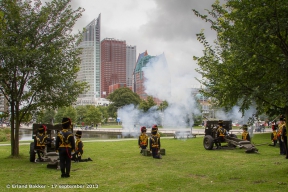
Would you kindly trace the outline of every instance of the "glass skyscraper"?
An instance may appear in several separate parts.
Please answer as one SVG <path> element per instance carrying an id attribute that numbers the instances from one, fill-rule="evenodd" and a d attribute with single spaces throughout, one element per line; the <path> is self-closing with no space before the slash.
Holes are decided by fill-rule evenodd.
<path id="1" fill-rule="evenodd" d="M 101 78 L 100 80 L 101 74 L 101 51 L 100 47 L 101 43 L 100 39 L 101 19 L 101 14 L 97 17 L 99 18 L 95 19 L 86 26 L 82 41 L 79 46 L 82 48 L 82 53 L 80 57 L 81 59 L 81 63 L 80 70 L 77 77 L 78 81 L 87 81 L 90 88 L 89 91 L 80 95 L 79 96 L 78 100 L 84 100 L 86 104 L 90 104 L 89 99 L 92 103 L 95 98 L 100 98 L 101 86 Z"/>

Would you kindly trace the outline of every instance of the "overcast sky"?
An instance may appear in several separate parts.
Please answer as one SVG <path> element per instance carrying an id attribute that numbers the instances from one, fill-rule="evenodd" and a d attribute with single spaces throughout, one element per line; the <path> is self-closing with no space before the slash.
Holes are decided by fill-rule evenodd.
<path id="1" fill-rule="evenodd" d="M 203 46 L 197 41 L 196 34 L 205 29 L 206 37 L 215 38 L 207 23 L 194 15 L 192 9 L 195 9 L 202 13 L 207 13 L 204 9 L 210 9 L 215 0 L 72 0 L 73 8 L 81 7 L 86 10 L 76 24 L 75 29 L 82 29 L 101 13 L 101 41 L 105 38 L 113 38 L 121 40 L 125 40 L 127 45 L 137 46 L 137 58 L 139 54 L 147 50 L 149 55 L 155 56 L 164 53 L 171 72 L 180 75 L 191 75 L 192 79 L 191 85 L 200 85 L 193 77 L 200 77 L 196 71 L 197 65 L 192 56 L 202 56 Z M 224 0 L 219 1 L 224 3 Z"/>

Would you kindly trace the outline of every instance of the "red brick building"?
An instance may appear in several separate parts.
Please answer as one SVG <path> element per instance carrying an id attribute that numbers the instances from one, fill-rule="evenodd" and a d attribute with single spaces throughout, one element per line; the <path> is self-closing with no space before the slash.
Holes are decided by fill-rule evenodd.
<path id="1" fill-rule="evenodd" d="M 126 41 L 117 40 L 112 38 L 106 38 L 101 41 L 101 98 L 106 98 L 108 95 L 110 91 L 109 92 L 109 87 L 110 85 L 119 84 L 126 84 Z"/>

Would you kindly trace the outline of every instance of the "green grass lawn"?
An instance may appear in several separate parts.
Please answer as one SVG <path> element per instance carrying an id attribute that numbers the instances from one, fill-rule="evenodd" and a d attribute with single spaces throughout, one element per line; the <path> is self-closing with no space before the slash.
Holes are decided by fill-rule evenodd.
<path id="1" fill-rule="evenodd" d="M 246 154 L 244 149 L 224 150 L 205 150 L 202 143 L 204 137 L 200 137 L 184 140 L 180 140 L 169 138 L 162 138 L 161 142 L 162 148 L 166 148 L 166 154 L 161 160 L 150 157 L 140 155 L 136 140 L 100 141 L 92 142 L 87 140 L 84 144 L 84 158 L 92 157 L 93 161 L 77 163 L 72 163 L 71 178 L 61 178 L 59 170 L 50 169 L 46 168 L 46 163 L 33 163 L 29 162 L 29 145 L 20 145 L 21 158 L 10 158 L 10 146 L 0 146 L 1 177 L 0 184 L 0 191 L 113 191 L 186 191 L 229 191 L 233 192 L 250 191 L 257 192 L 284 191 L 288 189 L 288 160 L 279 155 L 279 148 L 268 146 L 270 142 L 270 133 L 263 134 L 255 134 L 253 140 L 254 143 L 259 150 L 259 153 Z M 46 185 L 46 189 L 21 189 L 7 190 L 6 184 L 41 184 Z M 86 187 L 83 189 L 60 189 L 59 184 L 80 184 Z M 91 184 L 98 185 L 98 189 L 89 189 L 85 186 L 92 186 Z M 52 189 L 53 185 L 58 187 Z"/>

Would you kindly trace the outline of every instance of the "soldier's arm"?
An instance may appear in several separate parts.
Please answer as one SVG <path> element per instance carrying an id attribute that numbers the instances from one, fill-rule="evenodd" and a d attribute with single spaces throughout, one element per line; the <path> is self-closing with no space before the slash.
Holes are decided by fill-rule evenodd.
<path id="1" fill-rule="evenodd" d="M 37 142 L 36 135 L 34 138 L 34 151 L 36 148 Z"/>
<path id="2" fill-rule="evenodd" d="M 75 149 L 75 141 L 73 135 L 70 137 L 71 147 L 71 148 L 74 153 Z"/>
<path id="3" fill-rule="evenodd" d="M 158 141 L 159 151 L 161 146 L 160 138 L 160 136 Z"/>
<path id="4" fill-rule="evenodd" d="M 81 151 L 83 152 L 83 145 L 82 141 L 78 143 L 78 151 L 82 152 Z"/>

